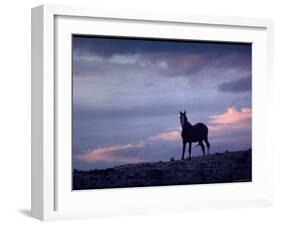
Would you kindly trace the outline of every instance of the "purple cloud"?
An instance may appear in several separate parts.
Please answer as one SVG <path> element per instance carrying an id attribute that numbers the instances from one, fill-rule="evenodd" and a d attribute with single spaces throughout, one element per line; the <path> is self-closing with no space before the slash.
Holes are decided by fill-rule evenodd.
<path id="1" fill-rule="evenodd" d="M 236 93 L 241 92 L 246 92 L 251 90 L 251 76 L 249 76 L 245 78 L 242 78 L 228 82 L 222 83 L 218 86 L 218 90 L 224 92 Z"/>

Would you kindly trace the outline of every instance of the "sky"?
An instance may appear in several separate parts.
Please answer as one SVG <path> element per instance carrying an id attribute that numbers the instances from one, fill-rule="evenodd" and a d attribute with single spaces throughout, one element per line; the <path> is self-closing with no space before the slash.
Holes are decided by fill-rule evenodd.
<path id="1" fill-rule="evenodd" d="M 209 141 L 211 145 L 211 153 L 230 151 L 251 149 L 251 67 L 252 55 L 251 44 L 183 41 L 175 40 L 137 39 L 90 36 L 73 36 L 73 115 L 72 148 L 73 168 L 86 170 L 112 167 L 116 165 L 141 162 L 162 161 L 168 161 L 172 158 L 179 159 L 182 151 L 181 128 L 179 117 L 179 111 L 186 111 L 188 120 L 192 125 L 201 122 L 207 125 L 209 129 Z M 202 155 L 201 149 L 193 144 L 192 156 Z"/>

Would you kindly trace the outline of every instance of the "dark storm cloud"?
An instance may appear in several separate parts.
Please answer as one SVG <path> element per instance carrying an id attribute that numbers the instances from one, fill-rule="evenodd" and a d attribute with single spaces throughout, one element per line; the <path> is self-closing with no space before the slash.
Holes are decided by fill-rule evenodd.
<path id="1" fill-rule="evenodd" d="M 247 76 L 249 77 L 239 79 L 237 80 L 232 81 L 223 83 L 218 86 L 219 91 L 226 92 L 234 93 L 245 92 L 250 91 L 252 87 L 251 86 L 251 76 Z"/>
<path id="2" fill-rule="evenodd" d="M 112 38 L 104 37 L 106 38 L 91 36 L 74 36 L 73 41 L 74 51 L 80 54 L 94 54 L 108 57 L 117 54 L 124 54 L 147 53 L 165 53 L 163 54 L 171 53 L 184 54 L 188 53 L 192 54 L 196 53 L 220 55 L 225 55 L 231 53 L 242 53 L 249 56 L 251 55 L 251 51 L 249 51 L 249 44 L 218 43 L 213 42 L 200 42 L 167 40 L 151 39 L 140 39 Z"/>
<path id="3" fill-rule="evenodd" d="M 74 36 L 73 43 L 74 41 L 74 72 L 75 76 L 92 75 L 97 75 L 104 76 L 109 71 L 111 72 L 120 70 L 126 64 L 126 71 L 132 71 L 138 68 L 145 68 L 151 70 L 160 70 L 162 75 L 175 76 L 189 76 L 196 75 L 207 67 L 209 68 L 232 69 L 248 71 L 251 69 L 251 46 L 247 44 L 213 43 L 207 42 L 191 42 L 159 40 L 121 39 Z"/>

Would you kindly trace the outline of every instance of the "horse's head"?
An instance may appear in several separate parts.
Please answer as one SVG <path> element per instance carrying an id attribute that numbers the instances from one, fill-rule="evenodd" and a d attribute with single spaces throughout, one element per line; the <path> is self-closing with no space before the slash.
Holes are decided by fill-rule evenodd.
<path id="1" fill-rule="evenodd" d="M 180 110 L 179 114 L 180 112 L 180 120 L 182 127 L 184 127 L 186 120 L 187 122 L 186 111 L 182 112 Z"/>

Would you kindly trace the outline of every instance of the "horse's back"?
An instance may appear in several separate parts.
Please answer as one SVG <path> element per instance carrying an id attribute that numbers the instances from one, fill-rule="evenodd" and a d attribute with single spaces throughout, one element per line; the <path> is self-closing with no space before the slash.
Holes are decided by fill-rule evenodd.
<path id="1" fill-rule="evenodd" d="M 208 138 L 208 127 L 204 124 L 200 122 L 194 125 L 193 125 L 188 129 L 183 130 L 181 134 L 182 137 L 185 142 L 199 142 Z"/>
<path id="2" fill-rule="evenodd" d="M 203 136 L 209 135 L 208 134 L 208 127 L 203 123 L 200 122 L 198 123 L 194 125 L 193 124 L 193 129 Z"/>

